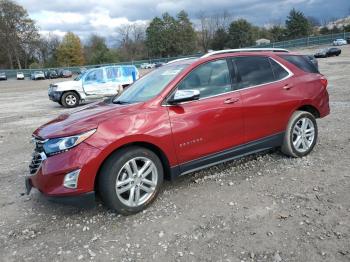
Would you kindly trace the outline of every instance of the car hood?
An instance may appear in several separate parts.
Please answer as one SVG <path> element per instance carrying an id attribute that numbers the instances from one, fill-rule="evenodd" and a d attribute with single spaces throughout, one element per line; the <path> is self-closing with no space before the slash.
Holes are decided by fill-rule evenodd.
<path id="1" fill-rule="evenodd" d="M 59 116 L 53 120 L 45 124 L 34 131 L 33 135 L 40 138 L 45 139 L 51 138 L 64 137 L 79 134 L 97 128 L 99 124 L 106 120 L 119 115 L 132 114 L 138 111 L 138 109 L 143 103 L 124 105 L 102 102 L 97 102 L 73 112 L 63 114 Z"/>

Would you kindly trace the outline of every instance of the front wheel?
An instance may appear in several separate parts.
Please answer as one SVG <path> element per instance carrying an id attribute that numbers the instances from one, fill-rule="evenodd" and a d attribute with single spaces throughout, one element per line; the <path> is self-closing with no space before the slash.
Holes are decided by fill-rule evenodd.
<path id="1" fill-rule="evenodd" d="M 113 154 L 104 164 L 101 169 L 98 182 L 99 192 L 104 203 L 110 208 L 124 215 L 133 214 L 141 211 L 154 201 L 160 190 L 163 180 L 163 167 L 161 162 L 157 155 L 148 149 L 140 147 L 134 146 L 122 149 Z"/>
<path id="2" fill-rule="evenodd" d="M 296 111 L 292 116 L 289 121 L 282 146 L 281 151 L 285 154 L 292 157 L 302 157 L 308 155 L 313 149 L 316 143 L 318 135 L 318 130 L 317 123 L 315 117 L 311 113 L 303 111 Z"/>
<path id="3" fill-rule="evenodd" d="M 63 94 L 61 99 L 61 103 L 64 107 L 71 108 L 75 107 L 79 105 L 79 97 L 77 93 L 73 92 L 67 92 Z"/>

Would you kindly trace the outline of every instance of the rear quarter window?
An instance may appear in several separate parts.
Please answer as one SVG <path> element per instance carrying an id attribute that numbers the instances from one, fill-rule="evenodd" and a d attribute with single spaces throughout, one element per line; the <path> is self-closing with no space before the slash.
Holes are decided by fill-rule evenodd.
<path id="1" fill-rule="evenodd" d="M 282 66 L 272 59 L 270 57 L 270 62 L 275 78 L 275 80 L 281 80 L 287 77 L 289 74 Z"/>
<path id="2" fill-rule="evenodd" d="M 318 69 L 313 65 L 311 61 L 303 56 L 299 55 L 278 55 L 282 58 L 290 63 L 291 63 L 297 67 L 305 72 L 312 73 L 319 73 Z"/>

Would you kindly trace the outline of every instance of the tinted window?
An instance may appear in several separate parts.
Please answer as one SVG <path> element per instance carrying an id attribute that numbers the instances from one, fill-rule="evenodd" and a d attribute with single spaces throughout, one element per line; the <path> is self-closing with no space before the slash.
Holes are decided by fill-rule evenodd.
<path id="1" fill-rule="evenodd" d="M 233 60 L 237 66 L 238 74 L 237 80 L 238 84 L 238 88 L 243 88 L 258 85 L 275 81 L 274 77 L 269 60 L 265 57 L 256 57 L 250 56 L 248 57 L 235 57 Z"/>
<path id="2" fill-rule="evenodd" d="M 232 91 L 231 87 L 231 83 L 229 71 L 228 66 L 226 60 L 216 60 L 218 61 L 209 62 L 200 66 L 191 72 L 181 83 L 178 87 L 179 90 L 195 89 L 200 91 L 200 98 L 202 98 L 220 94 L 227 92 Z"/>
<path id="3" fill-rule="evenodd" d="M 288 76 L 288 72 L 280 65 L 275 61 L 272 59 L 270 59 L 271 66 L 275 77 L 275 80 L 280 80 Z"/>
<path id="4" fill-rule="evenodd" d="M 319 73 L 317 69 L 312 63 L 308 58 L 307 60 L 304 56 L 292 55 L 281 55 L 279 56 L 296 66 L 300 69 L 306 72 L 313 73 Z"/>

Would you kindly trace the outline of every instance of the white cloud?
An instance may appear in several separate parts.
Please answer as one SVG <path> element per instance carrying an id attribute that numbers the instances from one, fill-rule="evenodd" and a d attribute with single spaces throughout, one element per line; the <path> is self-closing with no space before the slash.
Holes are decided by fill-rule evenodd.
<path id="1" fill-rule="evenodd" d="M 90 0 L 71 0 L 67 2 L 66 0 L 45 1 L 35 0 L 17 0 L 17 2 L 25 7 L 29 13 L 37 22 L 42 32 L 54 32 L 60 35 L 68 31 L 73 31 L 83 38 L 92 33 L 97 33 L 108 38 L 116 35 L 116 28 L 121 25 L 134 22 L 145 23 L 155 16 L 159 16 L 166 11 L 173 15 L 184 8 L 190 15 L 192 19 L 195 19 L 198 12 L 203 11 L 209 12 L 229 11 L 236 17 L 242 17 L 247 19 L 254 23 L 262 25 L 274 20 L 279 20 L 284 21 L 290 9 L 294 7 L 303 11 L 306 15 L 310 15 L 321 18 L 334 17 L 344 15 L 345 9 L 350 8 L 349 0 L 335 0 L 326 2 L 322 0 L 237 0 L 218 0 L 214 1 L 202 0 Z"/>

